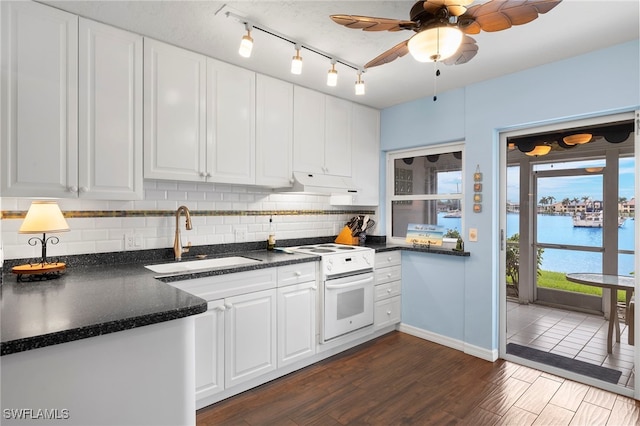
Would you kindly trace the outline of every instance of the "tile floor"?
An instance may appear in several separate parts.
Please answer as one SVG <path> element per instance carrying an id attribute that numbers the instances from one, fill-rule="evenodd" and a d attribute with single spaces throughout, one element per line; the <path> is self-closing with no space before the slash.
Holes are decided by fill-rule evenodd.
<path id="1" fill-rule="evenodd" d="M 634 346 L 628 345 L 627 332 L 627 327 L 624 323 L 624 318 L 620 318 L 621 334 L 620 343 L 613 341 L 613 354 L 607 354 L 607 332 L 608 322 L 600 315 L 587 314 L 532 304 L 522 305 L 512 301 L 507 301 L 507 343 L 511 342 L 558 354 L 602 366 L 622 371 L 618 384 L 633 389 L 634 377 Z"/>

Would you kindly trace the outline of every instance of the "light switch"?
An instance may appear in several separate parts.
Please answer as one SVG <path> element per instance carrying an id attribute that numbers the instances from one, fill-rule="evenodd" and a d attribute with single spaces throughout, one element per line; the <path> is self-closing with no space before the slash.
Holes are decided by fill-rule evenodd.
<path id="1" fill-rule="evenodd" d="M 477 228 L 469 228 L 469 241 L 472 242 L 477 242 L 478 238 L 477 232 Z"/>

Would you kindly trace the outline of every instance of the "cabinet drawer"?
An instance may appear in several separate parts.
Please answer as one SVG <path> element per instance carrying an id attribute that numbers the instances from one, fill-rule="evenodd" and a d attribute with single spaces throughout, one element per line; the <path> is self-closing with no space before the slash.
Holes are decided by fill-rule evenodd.
<path id="1" fill-rule="evenodd" d="M 397 296 L 392 298 L 377 302 L 375 303 L 374 325 L 376 329 L 399 323 L 401 320 L 401 296 Z"/>
<path id="2" fill-rule="evenodd" d="M 375 286 L 375 301 L 381 300 L 400 295 L 401 293 L 401 281 L 395 281 L 386 283 Z"/>
<path id="3" fill-rule="evenodd" d="M 384 252 L 379 252 L 375 254 L 375 268 L 383 268 L 389 266 L 401 265 L 401 251 L 386 251 Z"/>
<path id="4" fill-rule="evenodd" d="M 278 273 L 277 286 L 282 287 L 316 280 L 316 272 L 317 262 L 306 262 L 278 267 Z"/>
<path id="5" fill-rule="evenodd" d="M 376 285 L 394 281 L 399 281 L 401 278 L 401 266 L 391 266 L 393 267 L 376 268 L 375 273 L 376 281 Z"/>

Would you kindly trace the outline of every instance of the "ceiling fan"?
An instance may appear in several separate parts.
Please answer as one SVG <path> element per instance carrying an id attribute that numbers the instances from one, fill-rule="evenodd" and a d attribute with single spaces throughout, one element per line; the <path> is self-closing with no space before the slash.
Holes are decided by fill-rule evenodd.
<path id="1" fill-rule="evenodd" d="M 408 30 L 416 32 L 411 38 L 398 44 L 367 63 L 363 68 L 370 68 L 388 63 L 409 53 L 419 62 L 442 62 L 448 65 L 464 64 L 473 58 L 479 50 L 476 41 L 467 34 L 477 34 L 481 31 L 492 32 L 504 30 L 516 25 L 525 24 L 554 8 L 561 0 L 494 0 L 468 7 L 475 0 L 428 0 L 416 2 L 410 10 L 410 20 L 403 20 L 352 15 L 330 15 L 333 21 L 348 28 L 370 31 L 397 31 Z"/>

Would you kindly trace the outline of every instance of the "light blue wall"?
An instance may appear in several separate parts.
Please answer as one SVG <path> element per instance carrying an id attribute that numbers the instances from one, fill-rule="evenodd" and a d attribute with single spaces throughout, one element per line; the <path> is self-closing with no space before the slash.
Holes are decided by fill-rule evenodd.
<path id="1" fill-rule="evenodd" d="M 640 109 L 640 45 L 638 40 L 609 48 L 490 80 L 438 95 L 438 102 L 426 98 L 384 109 L 381 115 L 381 146 L 383 158 L 386 151 L 465 140 L 465 236 L 470 228 L 478 228 L 478 243 L 466 242 L 465 247 L 472 255 L 465 259 L 403 253 L 403 296 L 412 295 L 412 299 L 403 304 L 402 319 L 404 323 L 488 350 L 498 349 L 499 189 L 499 131 L 511 128 Z M 483 212 L 472 213 L 472 178 L 477 165 L 483 173 Z M 381 158 L 381 200 L 385 199 L 385 160 Z M 440 324 L 444 310 L 449 308 L 457 314 L 445 316 L 449 324 Z M 464 268 L 462 275 L 457 271 L 447 278 L 447 269 Z M 381 206 L 380 219 L 386 218 L 385 206 Z M 444 257 L 439 265 L 434 265 L 434 258 Z M 459 303 L 451 305 L 459 297 Z"/>

